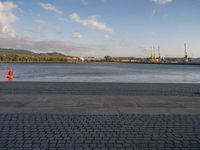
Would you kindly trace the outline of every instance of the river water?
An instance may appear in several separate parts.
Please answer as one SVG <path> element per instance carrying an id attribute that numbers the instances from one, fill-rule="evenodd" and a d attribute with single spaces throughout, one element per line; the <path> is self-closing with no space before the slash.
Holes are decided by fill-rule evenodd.
<path id="1" fill-rule="evenodd" d="M 7 63 L 0 63 L 0 81 L 7 81 L 6 77 L 10 64 L 14 71 L 15 76 L 14 77 L 14 81 L 33 81 L 56 82 L 110 82 L 133 83 L 200 83 L 200 66 L 196 65 L 162 65 L 158 64 L 154 65 L 150 64 L 130 64 L 108 63 L 79 63 L 75 64 L 55 63 L 11 63 L 13 64 Z"/>

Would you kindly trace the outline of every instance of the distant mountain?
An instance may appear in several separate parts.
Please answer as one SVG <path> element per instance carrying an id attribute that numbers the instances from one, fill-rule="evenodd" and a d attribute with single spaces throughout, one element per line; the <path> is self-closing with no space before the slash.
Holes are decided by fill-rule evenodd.
<path id="1" fill-rule="evenodd" d="M 55 52 L 49 53 L 36 53 L 29 50 L 25 50 L 11 49 L 6 49 L 0 48 L 0 55 L 16 55 L 31 56 L 50 57 L 62 58 L 67 57 L 66 55 L 59 53 Z"/>
<path id="2" fill-rule="evenodd" d="M 54 52 L 50 53 L 43 53 L 37 54 L 38 56 L 47 57 L 51 57 L 62 58 L 67 56 L 65 55 L 60 53 Z"/>
<path id="3" fill-rule="evenodd" d="M 37 54 L 31 51 L 25 50 L 10 49 L 6 49 L 0 48 L 0 55 L 37 55 Z"/>

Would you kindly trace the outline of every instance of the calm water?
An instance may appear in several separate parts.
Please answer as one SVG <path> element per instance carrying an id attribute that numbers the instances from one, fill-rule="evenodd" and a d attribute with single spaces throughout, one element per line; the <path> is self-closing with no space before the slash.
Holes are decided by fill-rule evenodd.
<path id="1" fill-rule="evenodd" d="M 15 75 L 14 80 L 17 81 L 43 81 L 66 82 L 118 82 L 133 83 L 137 82 L 148 83 L 200 83 L 200 66 L 194 66 L 172 65 L 162 65 L 140 64 L 107 64 L 89 63 L 67 64 L 53 64 L 49 63 L 45 64 L 39 63 L 16 63 L 12 64 L 14 71 Z M 11 64 L 5 63 L 0 63 L 0 81 L 7 81 L 6 77 L 8 69 Z"/>

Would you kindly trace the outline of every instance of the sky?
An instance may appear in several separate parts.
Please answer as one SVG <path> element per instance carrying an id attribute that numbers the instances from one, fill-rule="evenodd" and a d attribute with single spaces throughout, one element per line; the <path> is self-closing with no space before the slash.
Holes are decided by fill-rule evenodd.
<path id="1" fill-rule="evenodd" d="M 200 57 L 200 0 L 13 0 L 9 1 L 5 0 L 0 0 L 0 48 L 6 48 L 23 49 L 32 50 L 36 52 L 60 52 L 68 55 L 101 57 L 106 55 L 115 56 L 142 57 L 149 57 L 151 52 L 151 47 L 157 48 L 159 46 L 163 57 L 184 57 L 184 43 L 187 43 L 188 53 L 190 57 Z"/>

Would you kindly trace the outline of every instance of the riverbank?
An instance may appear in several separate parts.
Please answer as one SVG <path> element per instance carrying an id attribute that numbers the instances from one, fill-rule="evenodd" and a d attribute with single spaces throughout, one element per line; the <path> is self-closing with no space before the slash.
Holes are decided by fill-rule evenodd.
<path id="1" fill-rule="evenodd" d="M 78 83 L 34 82 L 0 82 L 0 113 L 42 113 L 65 114 L 73 114 L 106 115 L 110 114 L 114 115 L 129 114 L 200 114 L 200 84 L 151 84 L 139 83 L 135 84 L 119 83 Z"/>
<path id="2" fill-rule="evenodd" d="M 69 64 L 67 63 L 75 64 L 80 63 L 81 65 L 81 63 L 102 64 L 141 64 L 156 65 L 192 65 L 196 66 L 200 65 L 200 63 L 153 63 L 137 62 L 119 62 L 121 61 L 117 62 L 118 61 L 114 62 L 100 61 L 84 61 L 86 62 L 82 61 L 0 61 L 0 63 L 34 63 L 39 64 L 39 63 L 43 64 L 47 63 L 48 64 L 60 64 L 58 63 L 63 64 Z"/>

